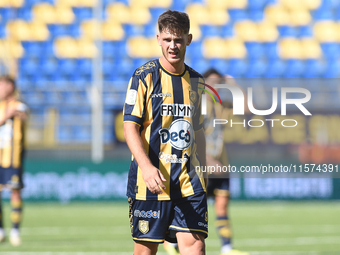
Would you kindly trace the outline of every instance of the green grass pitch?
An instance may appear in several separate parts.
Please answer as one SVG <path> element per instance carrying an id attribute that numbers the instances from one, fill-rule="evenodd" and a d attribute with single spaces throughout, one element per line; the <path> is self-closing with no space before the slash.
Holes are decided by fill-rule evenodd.
<path id="1" fill-rule="evenodd" d="M 131 239 L 128 218 L 128 202 L 84 203 L 72 203 L 64 205 L 56 203 L 30 203 L 26 202 L 24 210 L 24 218 L 22 226 L 22 234 L 23 244 L 19 247 L 11 247 L 8 242 L 0 244 L 0 255 L 95 255 L 117 254 L 124 255 L 133 254 L 133 243 Z M 340 205 L 339 201 L 329 202 L 319 202 L 315 201 L 305 202 L 239 202 L 235 201 L 230 203 L 230 214 L 232 221 L 235 247 L 241 250 L 248 251 L 253 255 L 317 255 L 321 254 L 332 255 L 340 254 Z M 210 205 L 209 212 L 209 236 L 206 242 L 207 246 L 207 254 L 219 254 L 219 241 L 214 226 L 214 209 Z M 6 229 L 8 232 L 10 207 L 8 203 L 4 203 Z M 162 246 L 159 247 L 159 254 L 165 254 Z"/>

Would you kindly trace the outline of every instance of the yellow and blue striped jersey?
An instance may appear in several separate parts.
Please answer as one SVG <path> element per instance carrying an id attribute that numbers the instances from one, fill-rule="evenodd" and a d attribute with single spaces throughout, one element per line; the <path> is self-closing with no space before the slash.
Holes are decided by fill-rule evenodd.
<path id="1" fill-rule="evenodd" d="M 143 179 L 141 170 L 132 156 L 128 179 L 127 196 L 141 200 L 166 200 L 175 199 L 205 192 L 203 174 L 195 172 L 195 167 L 201 165 L 196 150 L 195 131 L 202 129 L 204 118 L 201 114 L 201 95 L 204 81 L 201 75 L 186 65 L 182 74 L 174 74 L 166 70 L 161 64 L 159 60 L 152 60 L 136 70 L 130 80 L 124 107 L 124 122 L 133 122 L 140 126 L 140 133 L 145 150 L 153 165 L 159 169 L 167 181 L 163 184 L 167 187 L 162 194 L 154 194 L 149 191 Z"/>
<path id="2" fill-rule="evenodd" d="M 22 159 L 24 147 L 24 122 L 18 117 L 13 117 L 12 119 L 8 119 L 0 128 L 0 167 L 7 168 L 11 167 L 16 168 L 20 168 L 22 165 Z M 9 108 L 14 108 L 18 109 L 18 106 L 24 105 L 19 101 L 14 101 L 8 102 L 2 101 L 0 104 L 0 119 L 4 117 Z"/>

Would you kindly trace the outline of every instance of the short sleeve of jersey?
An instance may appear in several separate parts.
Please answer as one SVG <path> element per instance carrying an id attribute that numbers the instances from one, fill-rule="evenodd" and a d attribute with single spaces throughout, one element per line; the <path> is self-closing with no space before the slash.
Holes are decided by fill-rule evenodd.
<path id="1" fill-rule="evenodd" d="M 139 76 L 134 76 L 130 79 L 128 88 L 125 102 L 124 107 L 124 122 L 133 122 L 139 125 L 140 126 L 142 125 L 143 121 L 145 106 L 146 87 L 142 80 L 141 80 Z"/>
<path id="2" fill-rule="evenodd" d="M 17 107 L 17 111 L 28 113 L 29 111 L 29 109 L 27 105 L 23 103 L 18 101 Z"/>
<path id="3" fill-rule="evenodd" d="M 198 131 L 202 129 L 204 124 L 204 115 L 201 114 L 201 106 L 202 96 L 204 93 L 204 81 L 201 77 L 199 80 L 197 94 L 198 92 L 198 105 L 194 115 L 193 121 L 194 131 Z"/>

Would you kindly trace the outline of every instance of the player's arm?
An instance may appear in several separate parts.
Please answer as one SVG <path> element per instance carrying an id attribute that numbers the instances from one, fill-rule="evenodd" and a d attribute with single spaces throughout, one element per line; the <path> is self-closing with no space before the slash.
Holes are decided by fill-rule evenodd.
<path id="1" fill-rule="evenodd" d="M 204 167 L 205 168 L 207 164 L 206 159 L 206 142 L 204 130 L 203 128 L 195 132 L 196 141 L 197 147 L 197 153 L 201 163 L 202 167 Z M 206 172 L 204 174 L 204 178 L 205 184 L 207 187 L 208 181 L 208 177 Z"/>
<path id="2" fill-rule="evenodd" d="M 17 107 L 12 107 L 8 108 L 8 109 L 4 115 L 0 120 L 0 126 L 4 124 L 8 119 L 12 119 L 14 117 L 18 117 L 23 121 L 25 121 L 27 118 L 27 106 L 23 105 L 25 104 L 20 103 Z"/>
<path id="3" fill-rule="evenodd" d="M 215 158 L 207 152 L 206 155 L 206 164 L 209 166 L 215 166 L 217 165 L 222 166 L 221 162 Z"/>
<path id="4" fill-rule="evenodd" d="M 131 152 L 142 172 L 142 175 L 148 189 L 153 193 L 162 194 L 162 189 L 166 188 L 163 182 L 166 181 L 160 170 L 154 167 L 146 153 L 145 149 L 144 149 L 142 140 L 139 132 L 140 126 L 135 123 L 131 122 L 124 122 L 124 136 L 126 140 L 128 146 Z"/>

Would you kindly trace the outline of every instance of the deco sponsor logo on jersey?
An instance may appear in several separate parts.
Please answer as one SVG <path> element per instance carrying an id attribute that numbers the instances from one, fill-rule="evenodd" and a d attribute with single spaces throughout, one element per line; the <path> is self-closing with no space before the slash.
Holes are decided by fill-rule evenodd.
<path id="1" fill-rule="evenodd" d="M 189 160 L 189 155 L 185 152 L 183 156 L 183 158 L 178 158 L 176 154 L 166 154 L 162 152 L 160 152 L 159 157 L 160 160 L 165 160 L 165 162 L 170 163 L 184 163 Z"/>
<path id="2" fill-rule="evenodd" d="M 135 210 L 134 212 L 134 216 L 140 218 L 153 218 L 155 219 L 160 218 L 160 210 L 156 211 L 152 211 L 152 210 L 147 211 L 141 210 L 143 211 Z"/>
<path id="3" fill-rule="evenodd" d="M 169 116 L 188 117 L 192 117 L 194 114 L 195 107 L 193 105 L 181 104 L 162 104 L 161 107 L 161 116 Z"/>
<path id="4" fill-rule="evenodd" d="M 170 127 L 168 129 L 164 128 L 160 130 L 159 131 L 161 142 L 163 144 L 170 143 L 175 149 L 182 150 L 189 148 L 192 143 L 193 139 L 193 130 L 192 126 L 190 122 L 184 119 L 178 119 L 171 123 Z"/>

